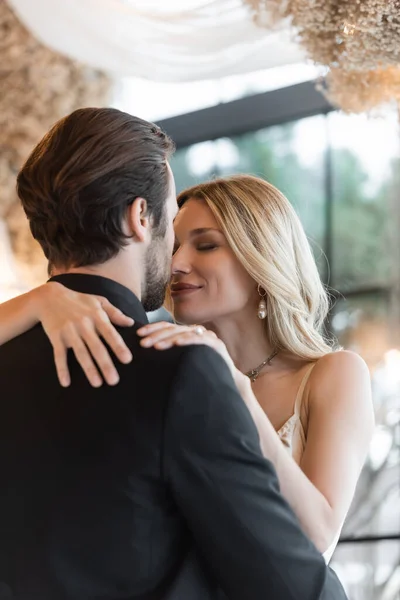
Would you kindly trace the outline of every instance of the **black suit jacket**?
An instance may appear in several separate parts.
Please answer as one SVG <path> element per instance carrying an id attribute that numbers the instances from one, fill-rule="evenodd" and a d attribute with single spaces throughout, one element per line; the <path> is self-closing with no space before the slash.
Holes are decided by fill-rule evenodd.
<path id="1" fill-rule="evenodd" d="M 136 329 L 148 320 L 139 300 L 127 289 L 111 280 L 91 275 L 69 274 L 53 278 L 75 290 L 103 295 L 135 320 L 135 327 L 120 330 L 135 358 L 130 365 L 117 365 L 121 379 L 116 387 L 91 388 L 75 359 L 70 355 L 72 385 L 64 390 L 57 381 L 51 347 L 40 325 L 0 347 L 0 598 L 19 600 L 213 600 L 224 597 L 235 600 L 345 600 L 340 583 L 299 527 L 296 519 L 281 495 L 273 465 L 262 457 L 256 428 L 222 358 L 207 347 L 197 346 L 160 351 L 140 348 Z"/>

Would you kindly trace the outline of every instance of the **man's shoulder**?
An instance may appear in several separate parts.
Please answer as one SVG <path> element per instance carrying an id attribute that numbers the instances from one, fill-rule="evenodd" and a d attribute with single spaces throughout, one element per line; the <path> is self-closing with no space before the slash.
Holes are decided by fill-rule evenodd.
<path id="1" fill-rule="evenodd" d="M 191 387 L 195 381 L 198 387 L 211 386 L 217 383 L 225 382 L 229 385 L 233 382 L 230 372 L 223 358 L 211 348 L 205 345 L 174 346 L 165 350 L 161 350 L 153 348 L 143 348 L 139 343 L 137 334 L 133 330 L 129 333 L 125 333 L 123 336 L 133 355 L 130 372 L 132 377 L 146 378 L 150 384 L 164 383 L 171 392 L 187 384 Z"/>
<path id="2" fill-rule="evenodd" d="M 144 324 L 138 323 L 132 328 L 117 328 L 128 347 L 131 349 L 133 354 L 142 361 L 150 362 L 154 363 L 180 366 L 183 362 L 189 367 L 199 367 L 204 364 L 224 362 L 222 358 L 212 349 L 205 345 L 174 346 L 168 349 L 162 350 L 153 348 L 145 348 L 140 345 L 140 338 L 137 334 L 137 330 Z"/>
<path id="3" fill-rule="evenodd" d="M 160 350 L 153 348 L 146 349 L 139 346 L 140 350 L 141 359 L 158 364 L 162 364 L 178 370 L 183 374 L 188 371 L 209 374 L 223 370 L 228 369 L 225 362 L 221 356 L 207 345 L 192 345 L 186 346 L 174 346 L 166 350 Z"/>
<path id="4" fill-rule="evenodd" d="M 204 398 L 205 394 L 210 399 L 216 396 L 229 396 L 232 392 L 236 393 L 236 388 L 230 371 L 224 359 L 214 350 L 208 346 L 196 344 L 169 350 L 165 357 L 166 360 L 171 360 L 171 365 L 173 362 L 175 376 L 173 380 L 172 391 L 175 395 L 181 393 Z"/>

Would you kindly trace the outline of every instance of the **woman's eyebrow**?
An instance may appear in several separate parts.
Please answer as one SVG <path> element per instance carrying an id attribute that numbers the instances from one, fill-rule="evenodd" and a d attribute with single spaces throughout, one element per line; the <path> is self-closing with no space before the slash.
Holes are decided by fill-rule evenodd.
<path id="1" fill-rule="evenodd" d="M 199 228 L 195 229 L 190 232 L 190 236 L 193 237 L 204 234 L 209 232 L 213 232 L 222 233 L 219 229 L 210 227 L 208 228 Z"/>

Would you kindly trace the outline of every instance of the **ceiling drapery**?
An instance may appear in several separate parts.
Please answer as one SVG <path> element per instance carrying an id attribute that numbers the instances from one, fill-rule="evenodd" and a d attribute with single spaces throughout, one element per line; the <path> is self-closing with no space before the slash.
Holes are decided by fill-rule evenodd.
<path id="1" fill-rule="evenodd" d="M 328 69 L 322 90 L 331 101 L 347 111 L 361 112 L 394 99 L 400 102 L 400 0 L 115 0 L 8 0 L 23 23 L 47 46 L 92 67 L 120 76 L 134 76 L 161 82 L 184 82 L 217 78 L 301 62 L 307 58 Z"/>
<path id="2" fill-rule="evenodd" d="M 284 21 L 271 31 L 261 28 L 253 21 L 250 10 L 243 0 L 99 0 L 8 0 L 21 21 L 46 45 L 68 56 L 95 68 L 120 76 L 135 76 L 156 81 L 177 82 L 211 79 L 304 61 L 304 52 L 292 38 L 290 30 Z"/>

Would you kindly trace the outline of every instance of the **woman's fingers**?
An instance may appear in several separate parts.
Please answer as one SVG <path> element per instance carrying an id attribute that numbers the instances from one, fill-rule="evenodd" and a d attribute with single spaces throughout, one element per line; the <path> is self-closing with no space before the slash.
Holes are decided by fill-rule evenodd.
<path id="1" fill-rule="evenodd" d="M 220 354 L 227 364 L 233 376 L 238 372 L 229 354 L 225 345 L 217 336 L 214 332 L 202 328 L 204 331 L 200 334 L 196 332 L 199 328 L 195 326 L 180 326 L 171 324 L 163 323 L 157 323 L 146 326 L 138 330 L 139 335 L 144 336 L 140 343 L 145 347 L 149 347 L 153 346 L 159 350 L 166 350 L 173 346 L 198 345 L 206 345 L 213 349 Z"/>
<path id="2" fill-rule="evenodd" d="M 158 345 L 168 339 L 183 335 L 187 332 L 191 332 L 193 328 L 181 326 L 169 325 L 170 326 L 160 328 L 159 327 L 157 331 L 152 329 L 150 334 L 143 338 L 140 343 L 144 347 L 149 347 L 153 346 L 158 347 Z"/>
<path id="3" fill-rule="evenodd" d="M 99 298 L 100 304 L 103 311 L 104 311 L 111 323 L 118 326 L 125 327 L 129 327 L 134 324 L 134 320 L 130 317 L 124 314 L 121 310 L 117 308 L 112 304 L 105 298 Z"/>
<path id="4" fill-rule="evenodd" d="M 142 337 L 145 337 L 162 330 L 167 329 L 172 329 L 176 330 L 184 327 L 182 326 L 173 324 L 165 321 L 160 321 L 162 322 L 157 322 L 148 324 L 142 327 L 137 330 L 137 334 Z"/>
<path id="5" fill-rule="evenodd" d="M 74 327 L 70 327 L 67 334 L 65 336 L 65 344 L 66 348 L 71 348 L 73 351 L 77 361 L 83 370 L 90 384 L 94 387 L 100 387 L 103 383 L 88 348 L 80 335 Z"/>
<path id="6" fill-rule="evenodd" d="M 69 327 L 63 338 L 59 337 L 51 339 L 54 350 L 54 356 L 57 374 L 60 384 L 64 387 L 70 386 L 70 375 L 67 362 L 67 353 L 69 348 L 72 349 L 78 362 L 82 368 L 92 387 L 100 387 L 103 382 L 99 373 L 99 369 L 107 384 L 114 385 L 119 382 L 119 376 L 110 355 L 90 322 L 88 322 L 82 325 L 82 331 L 78 332 L 74 326 Z M 102 327 L 106 327 L 105 322 Z"/>
<path id="7" fill-rule="evenodd" d="M 169 348 L 175 345 L 191 345 L 195 344 L 200 345 L 207 345 L 213 348 L 215 348 L 217 340 L 210 336 L 206 332 L 202 335 L 195 334 L 192 329 L 188 329 L 188 331 L 173 335 L 155 343 L 154 347 L 161 350 Z"/>
<path id="8" fill-rule="evenodd" d="M 51 340 L 53 347 L 54 357 L 58 379 L 62 387 L 68 387 L 70 384 L 70 376 L 67 364 L 67 349 L 61 339 Z"/>
<path id="9" fill-rule="evenodd" d="M 120 362 L 125 364 L 130 363 L 133 357 L 131 351 L 120 334 L 110 322 L 108 317 L 103 313 L 98 316 L 95 323 L 96 329 L 111 349 Z"/>
<path id="10" fill-rule="evenodd" d="M 211 345 L 211 338 L 215 343 L 219 341 L 215 333 L 204 329 L 203 335 L 195 334 L 196 326 L 185 326 L 177 325 L 165 322 L 158 322 L 142 327 L 136 332 L 143 338 L 140 343 L 144 347 L 154 347 L 158 349 L 165 349 L 170 347 L 175 344 L 182 336 L 183 344 L 200 343 Z"/>
<path id="11" fill-rule="evenodd" d="M 206 345 L 214 349 L 218 350 L 219 339 L 211 335 L 207 332 L 202 335 L 195 334 L 192 332 L 190 332 L 186 335 L 181 336 L 176 339 L 176 345 Z"/>
<path id="12" fill-rule="evenodd" d="M 119 376 L 110 355 L 112 351 L 121 363 L 129 363 L 132 359 L 132 353 L 115 327 L 120 326 L 124 327 L 133 325 L 134 320 L 110 303 L 108 299 L 102 296 L 94 296 L 71 291 L 58 284 L 55 284 L 53 299 L 41 316 L 42 325 L 53 346 L 57 373 L 61 385 L 66 386 L 70 385 L 70 376 L 67 360 L 68 349 L 72 348 L 78 361 L 92 385 L 98 387 L 103 383 L 99 370 L 108 384 L 113 385 L 118 382 Z"/>
<path id="13" fill-rule="evenodd" d="M 89 351 L 105 381 L 109 385 L 116 385 L 119 381 L 119 375 L 107 349 L 99 337 L 98 332 L 94 329 L 92 324 L 88 323 L 85 329 L 82 333 L 82 339 L 88 351 Z M 87 366 L 91 369 L 91 365 L 86 361 Z M 84 356 L 84 360 L 86 360 L 86 356 Z"/>

